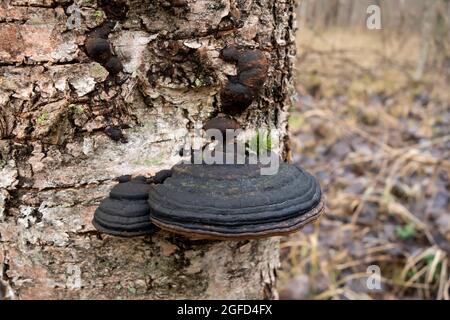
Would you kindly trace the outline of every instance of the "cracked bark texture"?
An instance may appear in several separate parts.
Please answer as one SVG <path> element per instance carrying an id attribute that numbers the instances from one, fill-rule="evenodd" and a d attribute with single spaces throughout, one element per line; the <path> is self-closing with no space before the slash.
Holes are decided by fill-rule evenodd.
<path id="1" fill-rule="evenodd" d="M 94 210 L 115 183 L 114 179 L 124 174 L 149 176 L 178 162 L 185 137 L 195 122 L 208 120 L 220 111 L 220 92 L 227 75 L 233 75 L 237 68 L 219 58 L 220 50 L 231 43 L 243 48 L 260 49 L 270 61 L 269 77 L 259 97 L 238 119 L 245 128 L 275 128 L 279 130 L 283 157 L 289 157 L 287 133 L 287 112 L 291 97 L 294 17 L 294 0 L 187 0 L 184 7 L 171 7 L 171 1 L 139 0 L 107 1 L 85 0 L 75 1 L 80 8 L 81 24 L 78 28 L 67 27 L 67 21 L 71 15 L 68 9 L 74 2 L 68 0 L 0 0 L 0 299 L 79 299 L 272 298 L 277 297 L 274 287 L 279 259 L 279 244 L 277 238 L 253 241 L 192 241 L 162 232 L 153 236 L 123 239 L 100 234 L 90 225 Z M 88 33 L 109 19 L 119 21 L 108 37 L 114 52 L 122 62 L 124 71 L 115 77 L 85 54 L 84 43 Z M 104 131 L 109 127 L 120 128 L 125 138 L 114 142 Z M 125 15 L 117 18 L 114 13 L 125 7 Z"/>

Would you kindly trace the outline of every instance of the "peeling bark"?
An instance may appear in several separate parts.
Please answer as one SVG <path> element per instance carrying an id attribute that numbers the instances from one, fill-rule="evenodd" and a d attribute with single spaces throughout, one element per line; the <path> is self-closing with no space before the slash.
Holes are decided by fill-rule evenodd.
<path id="1" fill-rule="evenodd" d="M 220 59 L 220 51 L 228 45 L 261 50 L 269 61 L 269 77 L 260 95 L 237 120 L 247 129 L 270 128 L 279 130 L 283 156 L 287 158 L 287 111 L 291 97 L 294 17 L 294 1 L 210 0 L 186 0 L 186 6 L 168 6 L 161 1 L 140 0 L 114 1 L 75 1 L 81 11 L 81 23 L 78 28 L 68 28 L 67 21 L 71 15 L 68 9 L 74 1 L 56 0 L 1 0 L 0 6 L 0 160 L 0 298 L 38 299 L 122 298 L 145 299 L 168 298 L 274 298 L 275 269 L 278 265 L 278 239 L 232 242 L 192 241 L 161 232 L 151 237 L 123 239 L 98 234 L 91 224 L 93 213 L 100 200 L 107 195 L 117 177 L 126 174 L 150 176 L 162 169 L 167 169 L 181 160 L 180 151 L 184 146 L 186 137 L 195 122 L 204 122 L 221 111 L 220 92 L 228 76 L 236 73 L 236 66 Z M 84 45 L 88 34 L 109 20 L 116 24 L 108 38 L 112 51 L 122 62 L 124 71 L 115 76 L 87 56 Z M 105 130 L 112 127 L 122 131 L 124 139 L 112 140 Z M 127 7 L 125 15 L 120 10 Z"/>

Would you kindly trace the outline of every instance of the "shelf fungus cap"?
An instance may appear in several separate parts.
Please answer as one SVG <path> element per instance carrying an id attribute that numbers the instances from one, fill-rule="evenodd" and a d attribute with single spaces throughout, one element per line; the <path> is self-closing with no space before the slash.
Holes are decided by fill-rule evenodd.
<path id="1" fill-rule="evenodd" d="M 92 223 L 97 230 L 104 233 L 124 237 L 139 236 L 153 233 L 157 229 L 150 221 L 150 209 L 147 201 L 150 187 L 150 185 L 146 183 L 145 179 L 137 178 L 130 180 L 125 177 L 121 177 L 120 183 L 113 188 L 110 193 L 110 197 L 103 200 L 95 212 Z"/>
<path id="2" fill-rule="evenodd" d="M 261 166 L 257 164 L 177 164 L 172 169 L 172 175 L 161 184 L 151 186 L 148 200 L 150 208 L 152 222 L 162 229 L 194 239 L 232 240 L 261 238 L 288 234 L 298 230 L 308 223 L 318 218 L 324 209 L 320 186 L 314 177 L 299 167 L 280 162 L 279 171 L 273 175 L 260 175 Z"/>

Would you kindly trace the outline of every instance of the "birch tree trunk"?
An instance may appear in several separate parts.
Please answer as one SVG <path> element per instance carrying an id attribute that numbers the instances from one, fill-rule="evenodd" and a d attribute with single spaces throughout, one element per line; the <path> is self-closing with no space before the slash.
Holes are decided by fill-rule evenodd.
<path id="1" fill-rule="evenodd" d="M 276 238 L 253 241 L 192 241 L 162 232 L 152 236 L 123 239 L 98 233 L 91 224 L 94 210 L 115 183 L 113 179 L 125 174 L 150 176 L 162 169 L 167 169 L 179 161 L 185 137 L 196 121 L 205 121 L 220 112 L 220 91 L 228 74 L 236 72 L 234 65 L 224 62 L 218 55 L 227 44 L 236 44 L 243 48 L 257 48 L 265 53 L 270 62 L 269 79 L 260 95 L 238 119 L 247 128 L 278 128 L 284 157 L 288 157 L 287 134 L 287 112 L 290 102 L 294 49 L 294 0 L 120 0 L 112 1 L 90 0 L 0 0 L 0 298 L 33 299 L 124 299 L 275 298 L 275 271 L 279 262 L 279 244 Z M 111 20 L 116 25 L 107 38 L 123 66 L 123 72 L 114 75 L 87 56 L 84 44 L 89 32 Z"/>
<path id="2" fill-rule="evenodd" d="M 424 6 L 425 13 L 423 17 L 422 24 L 422 31 L 421 36 L 420 51 L 417 63 L 416 70 L 413 77 L 415 81 L 420 81 L 424 75 L 429 56 L 431 41 L 433 34 L 433 27 L 435 22 L 437 1 L 425 1 Z"/>

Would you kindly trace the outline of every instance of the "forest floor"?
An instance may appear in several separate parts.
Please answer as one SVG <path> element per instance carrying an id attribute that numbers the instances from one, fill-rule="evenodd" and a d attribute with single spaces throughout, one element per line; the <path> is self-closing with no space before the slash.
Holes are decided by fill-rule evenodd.
<path id="1" fill-rule="evenodd" d="M 317 32 L 303 30 L 298 40 L 296 96 L 290 120 L 293 160 L 319 179 L 326 197 L 327 213 L 318 222 L 283 240 L 282 247 L 282 265 L 279 284 L 281 298 L 304 299 L 449 299 L 450 270 L 450 67 L 429 67 L 422 81 L 414 81 L 413 76 L 419 54 L 419 41 L 413 37 L 398 38 L 375 32 L 344 30 Z M 377 288 L 376 278 L 367 276 L 380 271 L 381 286 Z"/>

